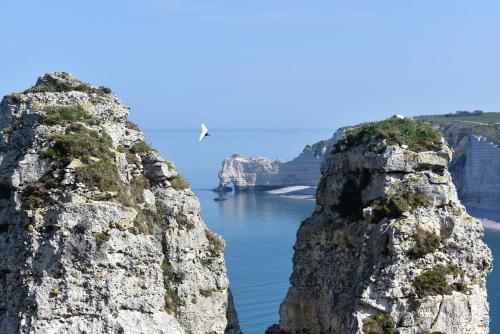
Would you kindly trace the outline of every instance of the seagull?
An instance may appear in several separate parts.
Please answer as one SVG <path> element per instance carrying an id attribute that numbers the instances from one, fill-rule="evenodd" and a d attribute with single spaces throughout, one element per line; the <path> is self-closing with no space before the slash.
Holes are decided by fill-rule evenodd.
<path id="1" fill-rule="evenodd" d="M 201 127 L 201 132 L 199 137 L 199 141 L 202 141 L 205 137 L 209 136 L 208 130 L 206 126 L 202 122 Z"/>

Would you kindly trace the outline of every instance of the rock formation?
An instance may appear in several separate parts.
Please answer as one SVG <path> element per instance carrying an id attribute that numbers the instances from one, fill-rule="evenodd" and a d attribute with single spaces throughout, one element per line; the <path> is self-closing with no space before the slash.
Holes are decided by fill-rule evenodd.
<path id="1" fill-rule="evenodd" d="M 297 234 L 290 289 L 280 308 L 280 323 L 268 329 L 268 333 L 397 333 L 406 334 L 429 333 L 488 333 L 489 322 L 485 278 L 491 269 L 492 259 L 490 251 L 482 241 L 483 229 L 478 221 L 469 216 L 459 201 L 447 167 L 451 159 L 451 150 L 432 129 L 414 121 L 393 119 L 366 125 L 352 132 L 338 144 L 322 169 L 322 177 L 318 186 L 316 211 L 303 222 Z"/>
<path id="2" fill-rule="evenodd" d="M 320 177 L 320 168 L 337 139 L 346 129 L 340 129 L 331 139 L 318 142 L 312 145 L 307 145 L 299 155 L 291 161 L 285 162 L 278 160 L 273 162 L 264 157 L 247 158 L 239 154 L 234 154 L 223 161 L 222 168 L 219 172 L 219 185 L 217 189 L 223 189 L 233 184 L 236 191 L 251 190 L 266 190 L 280 187 L 301 185 L 306 186 L 316 186 Z"/>
<path id="3" fill-rule="evenodd" d="M 239 333 L 238 323 L 232 303 L 223 255 L 224 241 L 208 229 L 200 217 L 199 202 L 171 161 L 165 160 L 144 142 L 144 136 L 134 124 L 127 121 L 128 109 L 105 87 L 93 87 L 66 73 L 53 73 L 42 76 L 33 87 L 23 93 L 6 96 L 0 104 L 0 249 L 2 256 L 0 262 L 0 333 Z"/>

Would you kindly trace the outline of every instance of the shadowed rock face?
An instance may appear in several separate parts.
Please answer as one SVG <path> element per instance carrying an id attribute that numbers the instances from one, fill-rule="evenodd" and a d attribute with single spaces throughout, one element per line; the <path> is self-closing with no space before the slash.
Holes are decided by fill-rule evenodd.
<path id="1" fill-rule="evenodd" d="M 450 333 L 488 333 L 489 320 L 485 278 L 491 269 L 492 258 L 489 248 L 482 242 L 483 230 L 478 221 L 468 215 L 459 201 L 447 167 L 451 158 L 451 150 L 443 143 L 437 151 L 417 153 L 396 145 L 386 145 L 384 141 L 376 140 L 370 144 L 344 148 L 332 153 L 322 169 L 322 177 L 318 186 L 316 211 L 303 222 L 297 234 L 290 289 L 280 308 L 280 323 L 268 329 L 269 333 L 409 333 L 439 332 Z"/>
<path id="2" fill-rule="evenodd" d="M 93 87 L 66 73 L 50 73 L 40 78 L 35 86 L 24 93 L 5 96 L 0 105 L 0 212 L 0 283 L 0 333 L 239 333 L 238 320 L 232 303 L 223 255 L 224 241 L 207 229 L 200 216 L 199 202 L 170 161 L 165 160 L 143 142 L 144 136 L 136 126 L 127 122 L 128 110 L 108 89 Z"/>

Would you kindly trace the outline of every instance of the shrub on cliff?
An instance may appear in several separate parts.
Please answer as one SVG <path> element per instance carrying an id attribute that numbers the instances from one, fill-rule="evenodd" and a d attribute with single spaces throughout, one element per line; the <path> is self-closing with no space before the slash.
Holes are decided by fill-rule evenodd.
<path id="1" fill-rule="evenodd" d="M 406 211 L 413 212 L 417 208 L 421 206 L 427 206 L 429 203 L 428 199 L 423 195 L 417 192 L 406 190 L 405 191 L 397 192 L 387 195 L 385 198 L 377 200 L 372 203 L 372 207 L 374 212 L 374 221 L 377 222 L 385 217 L 392 218 L 398 218 Z"/>
<path id="2" fill-rule="evenodd" d="M 394 321 L 390 315 L 380 312 L 371 316 L 363 322 L 363 332 L 366 334 L 392 334 L 396 333 L 396 325 Z"/>
<path id="3" fill-rule="evenodd" d="M 417 259 L 422 257 L 429 253 L 433 253 L 440 246 L 441 238 L 436 234 L 421 228 L 418 228 L 414 236 L 415 245 L 409 250 L 408 255 L 411 259 Z"/>
<path id="4" fill-rule="evenodd" d="M 188 189 L 189 187 L 189 183 L 180 175 L 177 176 L 170 180 L 171 186 L 176 190 L 181 190 Z"/>
<path id="5" fill-rule="evenodd" d="M 111 147 L 111 139 L 106 135 L 100 136 L 98 132 L 86 128 L 80 125 L 72 125 L 67 128 L 64 135 L 57 135 L 52 137 L 52 145 L 44 153 L 45 157 L 51 158 L 55 161 L 62 167 L 73 159 L 79 159 L 85 163 L 90 163 L 92 157 L 101 158 L 107 157 L 110 154 L 109 147 Z"/>
<path id="6" fill-rule="evenodd" d="M 441 136 L 439 132 L 430 125 L 426 123 L 410 119 L 402 119 L 394 117 L 382 121 L 367 123 L 347 131 L 345 137 L 338 141 L 334 148 L 338 151 L 341 150 L 342 146 L 351 147 L 364 144 L 368 144 L 372 139 L 385 139 L 389 145 L 397 144 L 400 145 L 406 144 L 410 150 L 417 152 L 436 150 L 439 146 L 441 141 Z"/>
<path id="7" fill-rule="evenodd" d="M 464 273 L 462 269 L 455 265 L 448 264 L 450 265 L 439 265 L 431 269 L 426 270 L 416 277 L 414 282 L 414 286 L 419 297 L 422 297 L 436 295 L 448 295 L 452 293 L 452 291 L 464 291 L 467 289 L 463 281 L 463 277 Z M 460 278 L 459 282 L 452 284 L 448 283 L 447 276 L 452 276 L 456 278 Z"/>
<path id="8" fill-rule="evenodd" d="M 40 123 L 47 125 L 54 125 L 58 124 L 62 125 L 69 124 L 79 121 L 86 122 L 90 122 L 91 118 L 84 106 L 80 105 L 73 106 L 64 106 L 47 108 L 45 111 L 45 115 L 41 118 Z"/>
<path id="9" fill-rule="evenodd" d="M 136 142 L 130 149 L 130 152 L 136 154 L 143 154 L 152 151 L 154 151 L 154 149 L 149 146 L 146 142 L 141 140 L 141 141 Z"/>

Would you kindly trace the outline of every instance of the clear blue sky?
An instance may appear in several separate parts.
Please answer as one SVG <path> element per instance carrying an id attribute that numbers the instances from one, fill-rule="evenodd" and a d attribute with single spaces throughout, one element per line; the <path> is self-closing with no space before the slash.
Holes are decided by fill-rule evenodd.
<path id="1" fill-rule="evenodd" d="M 500 111 L 500 3 L 496 1 L 425 0 L 413 1 L 332 1 L 254 0 L 250 1 L 130 0 L 40 1 L 0 0 L 0 95 L 29 87 L 41 73 L 57 70 L 68 71 L 91 83 L 109 86 L 133 109 L 132 118 L 144 127 L 197 127 L 202 120 L 213 127 L 333 127 L 386 117 L 396 113 L 411 115 L 450 112 L 459 109 L 482 109 L 486 111 Z"/>

